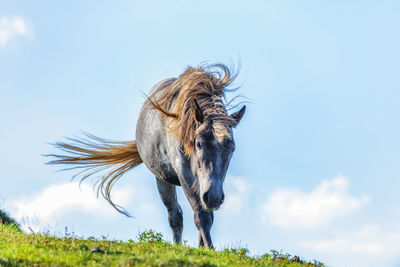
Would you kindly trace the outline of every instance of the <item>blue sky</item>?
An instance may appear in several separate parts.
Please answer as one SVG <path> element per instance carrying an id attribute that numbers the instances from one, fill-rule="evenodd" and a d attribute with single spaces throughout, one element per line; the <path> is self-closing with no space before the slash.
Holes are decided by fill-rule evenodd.
<path id="1" fill-rule="evenodd" d="M 146 92 L 160 80 L 178 75 L 188 66 L 205 62 L 241 63 L 242 67 L 236 85 L 242 85 L 238 92 L 252 100 L 241 123 L 235 131 L 237 147 L 226 182 L 227 199 L 224 207 L 217 212 L 213 232 L 214 243 L 219 247 L 234 245 L 247 246 L 254 255 L 274 249 L 321 261 L 334 266 L 396 266 L 400 264 L 400 198 L 398 194 L 400 169 L 400 110 L 398 102 L 400 95 L 400 1 L 251 1 L 236 3 L 229 1 L 121 1 L 114 3 L 103 1 L 34 2 L 0 1 L 0 138 L 1 142 L 0 165 L 2 172 L 0 192 L 3 207 L 25 224 L 36 230 L 48 230 L 61 234 L 66 226 L 80 236 L 104 236 L 124 240 L 135 237 L 138 231 L 151 228 L 162 232 L 167 239 L 171 240 L 166 213 L 158 197 L 153 176 L 143 165 L 128 173 L 115 188 L 115 197 L 136 217 L 131 220 L 116 213 L 101 199 L 95 200 L 90 181 L 81 188 L 70 182 L 71 174 L 43 164 L 47 161 L 41 154 L 55 152 L 48 144 L 68 136 L 79 135 L 81 130 L 106 138 L 121 140 L 133 139 L 139 110 L 144 100 L 142 91 Z M 197 244 L 197 235 L 189 206 L 180 192 L 185 219 L 184 238 L 191 245 Z"/>

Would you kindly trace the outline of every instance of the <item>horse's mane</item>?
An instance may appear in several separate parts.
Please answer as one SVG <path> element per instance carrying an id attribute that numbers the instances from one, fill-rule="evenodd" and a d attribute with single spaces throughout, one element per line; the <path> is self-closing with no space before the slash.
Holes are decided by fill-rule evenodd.
<path id="1" fill-rule="evenodd" d="M 212 130 L 216 138 L 220 141 L 226 136 L 230 138 L 230 132 L 229 128 L 235 125 L 236 121 L 226 112 L 225 92 L 227 88 L 234 80 L 237 76 L 238 72 L 234 72 L 228 67 L 222 64 L 218 64 L 208 65 L 204 64 L 196 67 L 189 67 L 166 89 L 159 95 L 156 91 L 147 98 L 152 105 L 166 116 L 171 118 L 167 125 L 169 133 L 175 135 L 183 146 L 185 154 L 189 156 L 192 154 L 194 147 L 194 140 L 199 131 L 208 126 L 212 126 Z M 204 116 L 204 123 L 202 124 L 196 120 L 194 107 L 193 109 L 194 102 L 197 102 Z"/>

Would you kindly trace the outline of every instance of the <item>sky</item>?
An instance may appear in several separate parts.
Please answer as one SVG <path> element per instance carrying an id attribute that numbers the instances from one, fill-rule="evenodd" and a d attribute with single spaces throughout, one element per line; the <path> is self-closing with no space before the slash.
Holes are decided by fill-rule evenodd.
<path id="1" fill-rule="evenodd" d="M 70 181 L 74 172 L 57 172 L 57 167 L 45 165 L 47 159 L 42 155 L 55 152 L 50 144 L 67 137 L 79 136 L 83 130 L 108 139 L 134 140 L 137 118 L 146 92 L 161 79 L 178 76 L 188 66 L 195 66 L 203 62 L 220 62 L 242 66 L 234 86 L 241 86 L 238 91 L 228 94 L 229 99 L 240 93 L 250 99 L 244 118 L 234 132 L 236 148 L 225 182 L 226 202 L 216 214 L 212 234 L 217 249 L 234 246 L 248 247 L 252 255 L 260 255 L 272 249 L 300 256 L 307 260 L 319 260 L 330 266 L 400 266 L 400 137 L 400 33 L 400 0 L 367 1 L 184 1 L 180 0 L 152 1 L 99 1 L 37 2 L 0 0 L 0 165 L 2 174 L 0 180 L 0 206 L 17 219 L 28 232 L 48 231 L 58 235 L 65 235 L 65 231 L 86 237 L 90 236 L 121 240 L 135 238 L 140 230 L 153 229 L 162 233 L 167 240 L 173 240 L 167 221 L 167 213 L 158 196 L 154 176 L 142 165 L 124 175 L 114 189 L 113 198 L 133 214 L 135 218 L 127 218 L 113 210 L 104 199 L 96 198 L 92 179 L 79 186 L 77 181 Z M 184 212 L 184 241 L 196 247 L 198 234 L 192 219 L 192 212 L 182 192 L 178 189 L 178 197 Z"/>

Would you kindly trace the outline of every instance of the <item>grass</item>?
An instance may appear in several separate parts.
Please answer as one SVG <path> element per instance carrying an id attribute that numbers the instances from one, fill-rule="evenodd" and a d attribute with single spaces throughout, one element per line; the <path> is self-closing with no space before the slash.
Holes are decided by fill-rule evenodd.
<path id="1" fill-rule="evenodd" d="M 16 221 L 12 218 L 4 211 L 0 209 L 0 224 L 5 224 L 9 225 L 13 224 L 19 228 L 19 226 Z"/>
<path id="2" fill-rule="evenodd" d="M 0 223 L 0 266 L 324 266 L 321 262 L 305 262 L 296 256 L 284 255 L 275 250 L 258 257 L 248 256 L 249 252 L 246 248 L 227 248 L 220 252 L 212 250 L 173 245 L 162 240 L 162 234 L 150 230 L 139 234 L 138 241 L 130 240 L 126 242 L 111 240 L 100 240 L 93 238 L 85 239 L 72 236 L 68 234 L 62 238 L 53 236 L 48 233 L 40 234 L 26 234 L 21 231 L 13 219 L 8 223 Z"/>

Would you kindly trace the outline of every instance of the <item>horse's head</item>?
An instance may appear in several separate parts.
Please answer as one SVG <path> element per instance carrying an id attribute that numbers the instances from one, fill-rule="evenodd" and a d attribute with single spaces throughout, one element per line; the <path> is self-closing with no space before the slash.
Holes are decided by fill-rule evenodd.
<path id="1" fill-rule="evenodd" d="M 233 119 L 233 123 L 229 126 L 216 120 L 214 121 L 203 114 L 196 100 L 193 105 L 195 112 L 195 118 L 199 124 L 194 141 L 194 148 L 191 157 L 191 168 L 198 180 L 198 190 L 201 203 L 203 208 L 209 210 L 214 210 L 218 209 L 224 200 L 223 184 L 232 155 L 235 149 L 235 145 L 232 130 L 240 121 L 245 111 L 245 106 L 242 107 L 240 111 L 234 113 L 229 116 Z"/>

